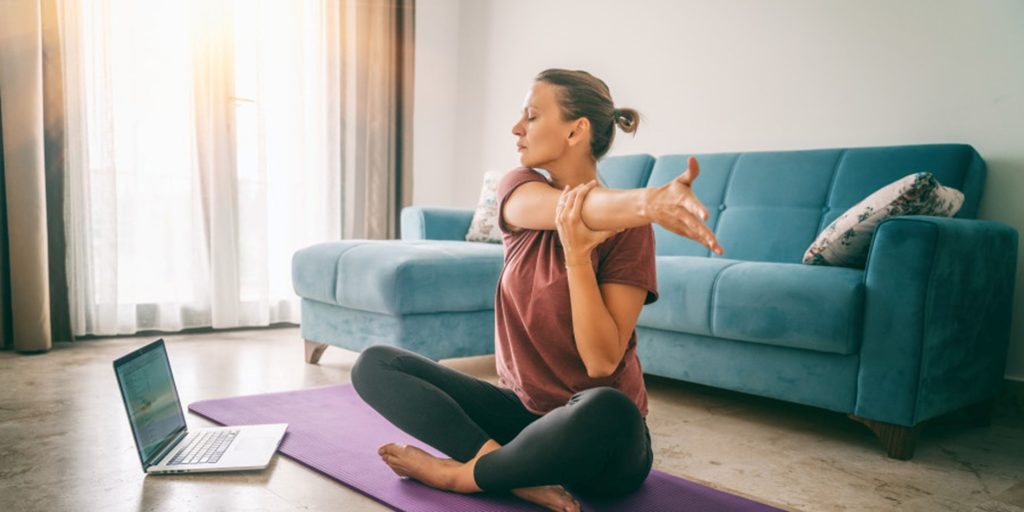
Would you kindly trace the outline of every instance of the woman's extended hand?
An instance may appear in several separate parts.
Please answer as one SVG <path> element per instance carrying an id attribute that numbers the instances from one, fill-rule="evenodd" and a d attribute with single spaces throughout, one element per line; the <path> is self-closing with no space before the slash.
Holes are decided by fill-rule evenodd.
<path id="1" fill-rule="evenodd" d="M 594 231 L 587 227 L 583 222 L 581 213 L 586 194 L 596 186 L 595 180 L 571 189 L 567 186 L 563 191 L 556 206 L 555 222 L 565 256 L 565 264 L 569 266 L 573 265 L 592 264 L 590 259 L 592 250 L 605 240 L 616 234 L 616 231 Z"/>
<path id="2" fill-rule="evenodd" d="M 695 240 L 719 255 L 723 255 L 723 249 L 714 234 L 704 223 L 708 216 L 706 209 L 693 192 L 691 184 L 699 175 L 699 165 L 696 158 L 691 156 L 688 160 L 688 167 L 686 171 L 665 185 L 651 189 L 646 202 L 646 215 L 650 220 L 679 235 Z"/>

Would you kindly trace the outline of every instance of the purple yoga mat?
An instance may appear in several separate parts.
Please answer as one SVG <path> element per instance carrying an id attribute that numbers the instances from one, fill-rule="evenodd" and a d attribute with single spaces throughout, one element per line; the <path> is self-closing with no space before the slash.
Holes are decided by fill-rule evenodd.
<path id="1" fill-rule="evenodd" d="M 189 410 L 223 425 L 238 425 L 268 423 L 289 423 L 288 429 L 279 451 L 293 459 L 345 484 L 395 509 L 412 512 L 450 512 L 533 511 L 541 509 L 510 495 L 486 493 L 463 495 L 440 491 L 394 474 L 380 459 L 377 453 L 378 447 L 389 442 L 416 445 L 437 456 L 442 454 L 398 429 L 362 401 L 351 385 L 336 385 L 295 391 L 200 401 L 190 405 Z M 654 470 L 640 489 L 629 496 L 614 501 L 596 502 L 581 500 L 582 510 L 605 511 L 656 512 L 689 510 L 705 512 L 724 511 L 773 511 L 778 509 Z"/>

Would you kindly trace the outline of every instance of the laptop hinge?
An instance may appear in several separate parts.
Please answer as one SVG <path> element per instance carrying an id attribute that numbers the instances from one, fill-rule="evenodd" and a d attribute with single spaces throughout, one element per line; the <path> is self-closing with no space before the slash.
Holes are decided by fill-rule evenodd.
<path id="1" fill-rule="evenodd" d="M 159 450 L 158 450 L 156 454 L 147 461 L 145 469 L 158 464 L 188 433 L 187 428 L 183 428 L 178 431 L 176 435 Z"/>

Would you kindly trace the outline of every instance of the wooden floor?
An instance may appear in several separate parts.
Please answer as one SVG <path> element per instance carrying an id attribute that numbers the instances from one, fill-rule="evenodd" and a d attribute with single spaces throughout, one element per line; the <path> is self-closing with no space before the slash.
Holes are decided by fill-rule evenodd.
<path id="1" fill-rule="evenodd" d="M 838 413 L 649 376 L 650 416 L 656 469 L 793 510 L 1024 511 L 1024 420 L 1014 406 L 998 406 L 991 427 L 944 426 L 925 428 L 912 461 L 904 462 L 886 458 L 870 430 Z M 261 472 L 212 475 L 143 476 L 111 367 L 112 360 L 152 340 L 153 336 L 60 343 L 50 354 L 29 356 L 0 352 L 0 510 L 261 510 L 389 510 L 378 503 L 284 457 L 276 456 L 272 466 Z M 182 403 L 211 398 L 288 390 L 347 382 L 355 354 L 330 347 L 316 366 L 304 364 L 304 345 L 296 327 L 165 336 Z M 450 366 L 493 382 L 495 378 L 492 356 L 444 361 Z M 190 426 L 210 425 L 204 419 L 185 413 Z"/>

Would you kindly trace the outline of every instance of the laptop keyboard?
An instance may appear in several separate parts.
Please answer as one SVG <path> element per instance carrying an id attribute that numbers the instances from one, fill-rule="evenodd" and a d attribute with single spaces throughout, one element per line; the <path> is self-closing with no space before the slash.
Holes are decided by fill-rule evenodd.
<path id="1" fill-rule="evenodd" d="M 167 465 L 205 464 L 218 462 L 238 433 L 238 430 L 213 431 L 201 432 L 190 440 L 187 445 L 182 448 L 173 456 Z"/>

